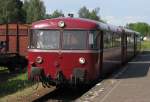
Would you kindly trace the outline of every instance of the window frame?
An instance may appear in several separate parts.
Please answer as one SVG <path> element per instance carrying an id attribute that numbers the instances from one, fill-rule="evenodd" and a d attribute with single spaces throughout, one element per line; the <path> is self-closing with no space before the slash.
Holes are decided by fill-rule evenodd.
<path id="1" fill-rule="evenodd" d="M 88 31 L 90 30 L 84 30 L 80 29 L 82 30 L 78 29 L 80 30 L 74 29 L 65 29 L 61 31 L 61 43 L 60 47 L 61 45 L 61 50 L 87 50 L 88 48 L 87 44 L 88 42 L 87 43 L 88 35 Z M 64 41 L 63 37 L 64 33 L 64 31 L 84 31 L 86 33 L 85 42 L 85 48 L 83 49 L 73 49 L 75 48 L 71 49 L 64 49 L 63 47 Z"/>
<path id="2" fill-rule="evenodd" d="M 103 49 L 117 48 L 119 47 L 120 49 L 121 45 L 121 39 L 122 41 L 121 34 L 118 32 L 105 31 L 103 37 Z M 110 46 L 106 46 L 107 43 L 104 42 L 106 42 L 104 38 L 106 38 L 104 37 L 109 35 L 110 37 L 109 38 L 111 39 L 108 39 L 110 44 Z M 116 42 L 116 38 L 119 37 L 120 39 L 120 41 L 118 45 Z M 108 37 L 107 36 L 107 38 L 108 38 Z"/>
<path id="3" fill-rule="evenodd" d="M 87 41 L 88 39 L 87 43 L 88 49 L 93 50 L 99 50 L 101 45 L 100 43 L 101 43 L 100 39 L 101 41 L 101 34 L 100 36 L 101 32 L 100 30 L 89 30 L 88 32 L 88 36 Z M 89 42 L 89 36 L 91 31 L 93 31 L 97 32 L 97 34 L 96 38 L 100 38 L 96 41 L 97 45 L 97 48 L 91 48 Z M 98 41 L 99 39 L 99 43 L 98 45 Z M 93 40 L 93 42 L 94 42 L 94 41 Z"/>
<path id="4" fill-rule="evenodd" d="M 61 42 L 61 31 L 56 29 L 30 29 L 29 34 L 29 39 L 30 37 L 29 42 L 29 49 L 33 49 L 44 50 L 60 50 L 61 46 L 60 44 Z M 52 49 L 46 48 L 48 49 L 39 48 L 35 47 L 37 48 L 32 48 L 31 45 L 32 41 L 31 40 L 31 35 L 34 35 L 33 34 L 33 30 L 37 30 L 50 31 L 58 31 L 59 33 L 59 47 L 54 49 Z M 32 37 L 33 37 L 34 36 L 32 36 Z"/>

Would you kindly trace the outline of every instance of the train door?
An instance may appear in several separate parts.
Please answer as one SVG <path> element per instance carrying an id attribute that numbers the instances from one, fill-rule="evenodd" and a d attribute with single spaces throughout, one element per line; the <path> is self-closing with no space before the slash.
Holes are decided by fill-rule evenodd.
<path id="1" fill-rule="evenodd" d="M 89 34 L 89 40 L 88 41 L 90 42 L 88 42 L 90 50 L 95 53 L 91 53 L 91 59 L 92 57 L 91 63 L 92 63 L 91 67 L 95 67 L 91 69 L 91 72 L 96 75 L 95 76 L 97 79 L 100 75 L 101 70 L 100 72 L 101 68 L 101 31 L 97 31 L 93 30 L 95 31 L 90 31 Z"/>
<path id="2" fill-rule="evenodd" d="M 98 50 L 97 57 L 98 55 L 97 60 L 97 66 L 98 64 L 97 69 L 98 67 L 97 72 L 97 76 L 99 77 L 101 75 L 102 71 L 102 64 L 103 52 L 102 43 L 103 45 L 102 38 L 103 32 L 102 31 L 98 31 L 97 37 L 96 40 L 97 38 L 96 44 L 97 42 L 97 52 Z"/>

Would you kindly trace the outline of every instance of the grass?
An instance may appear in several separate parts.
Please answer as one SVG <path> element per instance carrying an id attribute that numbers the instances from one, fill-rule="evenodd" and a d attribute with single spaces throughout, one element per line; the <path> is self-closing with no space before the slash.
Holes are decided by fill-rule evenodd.
<path id="1" fill-rule="evenodd" d="M 143 41 L 141 44 L 141 49 L 142 51 L 146 50 L 150 50 L 150 41 Z"/>
<path id="2" fill-rule="evenodd" d="M 5 81 L 1 83 L 0 84 L 0 97 L 2 97 L 16 92 L 23 89 L 28 87 L 32 85 L 33 85 L 29 80 L 28 82 L 27 72 L 25 73 L 21 73 L 12 77 L 8 78 L 7 81 Z"/>
<path id="3" fill-rule="evenodd" d="M 0 71 L 3 71 L 8 68 L 4 67 L 0 67 Z"/>

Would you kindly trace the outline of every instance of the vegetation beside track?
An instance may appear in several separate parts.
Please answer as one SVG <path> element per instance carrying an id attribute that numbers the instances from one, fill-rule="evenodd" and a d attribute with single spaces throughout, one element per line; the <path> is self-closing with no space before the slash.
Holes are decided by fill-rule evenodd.
<path id="1" fill-rule="evenodd" d="M 142 41 L 141 45 L 141 49 L 142 51 L 149 50 L 150 50 L 150 41 Z"/>
<path id="2" fill-rule="evenodd" d="M 0 67 L 0 71 L 3 71 L 7 69 L 8 68 L 2 67 Z"/>
<path id="3" fill-rule="evenodd" d="M 29 86 L 33 85 L 29 80 L 28 82 L 27 72 L 23 73 L 18 73 L 20 74 L 16 73 L 18 74 L 14 73 L 13 74 L 11 73 L 6 72 L 8 73 L 6 77 L 9 76 L 8 78 L 1 78 L 4 79 L 4 80 L 5 81 L 1 82 L 0 87 L 0 98 L 7 95 L 11 94 L 24 89 L 25 88 L 29 87 Z M 1 75 L 1 77 L 5 77 L 5 75 Z M 3 71 L 4 72 L 8 71 L 6 70 L 7 71 Z M 1 72 L 0 74 L 2 74 Z M 3 70 L 0 70 L 1 71 Z"/>

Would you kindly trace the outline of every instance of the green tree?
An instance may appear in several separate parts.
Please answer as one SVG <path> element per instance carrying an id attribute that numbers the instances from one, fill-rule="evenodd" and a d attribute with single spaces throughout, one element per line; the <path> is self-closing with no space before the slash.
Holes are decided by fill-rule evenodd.
<path id="1" fill-rule="evenodd" d="M 22 9 L 23 9 L 23 13 L 25 20 L 26 23 L 27 21 L 27 11 L 29 4 L 28 0 L 24 0 L 24 3 Z"/>
<path id="2" fill-rule="evenodd" d="M 60 10 L 56 10 L 51 14 L 51 18 L 64 17 L 64 15 L 62 11 L 61 10 L 59 11 Z"/>
<path id="3" fill-rule="evenodd" d="M 49 14 L 45 14 L 44 18 L 46 19 L 50 19 L 51 17 L 51 15 Z"/>
<path id="4" fill-rule="evenodd" d="M 95 20 L 100 21 L 100 17 L 98 15 L 100 9 L 98 8 L 96 8 L 90 12 L 89 17 L 91 19 Z"/>
<path id="5" fill-rule="evenodd" d="M 104 23 L 107 23 L 105 21 L 100 18 L 99 14 L 100 8 L 96 8 L 91 11 L 84 6 L 83 7 L 79 9 L 78 14 L 80 18 L 86 18 L 94 20 L 100 21 Z"/>
<path id="6" fill-rule="evenodd" d="M 142 22 L 138 22 L 136 23 L 131 23 L 126 25 L 127 28 L 134 30 L 141 33 L 143 36 L 150 36 L 150 26 L 146 23 Z"/>
<path id="7" fill-rule="evenodd" d="M 10 23 L 23 22 L 25 21 L 22 8 L 23 4 L 23 2 L 19 0 L 0 0 L 0 23 L 8 23 L 6 22 Z"/>
<path id="8" fill-rule="evenodd" d="M 78 12 L 80 18 L 89 18 L 90 14 L 89 9 L 88 9 L 84 6 L 81 8 L 80 9 Z"/>
<path id="9" fill-rule="evenodd" d="M 150 24 L 148 30 L 149 28 L 148 32 L 149 37 L 150 35 Z"/>
<path id="10" fill-rule="evenodd" d="M 51 18 L 64 17 L 64 15 L 62 11 L 60 10 L 56 10 L 51 14 L 47 14 L 46 13 L 45 18 Z"/>
<path id="11" fill-rule="evenodd" d="M 24 4 L 24 8 L 23 6 L 25 13 L 26 11 L 26 21 L 27 23 L 31 23 L 38 20 L 44 19 L 46 10 L 45 11 L 45 7 L 44 4 L 42 0 L 25 0 Z"/>

